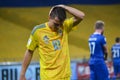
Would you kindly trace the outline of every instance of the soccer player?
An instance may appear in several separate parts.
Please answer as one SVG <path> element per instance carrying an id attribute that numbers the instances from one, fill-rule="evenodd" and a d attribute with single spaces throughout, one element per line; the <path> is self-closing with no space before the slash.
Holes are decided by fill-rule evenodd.
<path id="1" fill-rule="evenodd" d="M 116 43 L 112 46 L 111 50 L 112 56 L 113 65 L 114 69 L 115 79 L 118 75 L 120 78 L 120 37 L 117 37 L 115 40 Z"/>
<path id="2" fill-rule="evenodd" d="M 107 58 L 107 52 L 108 54 L 106 43 L 106 39 L 104 35 L 103 37 L 104 27 L 104 22 L 100 20 L 98 20 L 97 22 L 96 20 L 95 27 L 95 32 L 90 36 L 88 42 L 89 40 L 90 55 L 89 65 L 90 67 L 90 80 L 109 80 L 108 75 L 109 75 L 108 72 L 107 65 L 106 67 L 105 61 Z"/>
<path id="3" fill-rule="evenodd" d="M 31 33 L 30 37 L 27 44 L 27 48 L 24 59 L 22 65 L 21 73 L 20 76 L 20 80 L 25 80 L 25 73 L 28 66 L 30 62 L 33 55 L 34 50 L 37 48 L 39 52 L 40 60 L 40 76 L 41 80 L 70 80 L 71 71 L 70 68 L 70 59 L 68 45 L 68 33 L 78 24 L 83 20 L 85 14 L 81 11 L 72 7 L 64 5 L 57 5 L 53 7 L 52 7 L 49 13 L 49 21 L 39 25 L 35 26 Z M 74 17 L 66 19 L 66 11 L 72 15 Z"/>

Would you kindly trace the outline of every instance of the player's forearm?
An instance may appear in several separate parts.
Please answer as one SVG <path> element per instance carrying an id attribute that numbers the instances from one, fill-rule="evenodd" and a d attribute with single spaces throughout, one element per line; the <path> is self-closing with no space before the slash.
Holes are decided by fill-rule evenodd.
<path id="1" fill-rule="evenodd" d="M 104 56 L 105 60 L 107 60 L 108 54 L 107 46 L 104 46 Z"/>
<path id="2" fill-rule="evenodd" d="M 63 8 L 75 17 L 81 19 L 83 19 L 85 15 L 82 11 L 79 10 L 69 6 L 63 5 L 61 5 Z"/>
<path id="3" fill-rule="evenodd" d="M 21 75 L 25 75 L 26 70 L 31 61 L 33 53 L 32 51 L 27 50 L 25 54 L 25 55 L 22 65 Z"/>
<path id="4" fill-rule="evenodd" d="M 108 54 L 108 51 L 106 46 L 104 49 L 104 53 Z"/>
<path id="5" fill-rule="evenodd" d="M 104 53 L 104 60 L 107 60 L 108 53 Z"/>

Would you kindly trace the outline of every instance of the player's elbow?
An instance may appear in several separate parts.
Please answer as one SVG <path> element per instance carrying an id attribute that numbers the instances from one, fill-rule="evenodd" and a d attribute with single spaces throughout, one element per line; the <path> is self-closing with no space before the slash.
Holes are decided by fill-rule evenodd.
<path id="1" fill-rule="evenodd" d="M 77 21 L 78 19 L 78 21 L 83 19 L 85 16 L 86 15 L 82 12 L 80 13 L 79 13 L 75 16 L 74 16 Z"/>
<path id="2" fill-rule="evenodd" d="M 85 16 L 86 15 L 82 12 L 80 15 L 80 19 L 83 19 Z"/>

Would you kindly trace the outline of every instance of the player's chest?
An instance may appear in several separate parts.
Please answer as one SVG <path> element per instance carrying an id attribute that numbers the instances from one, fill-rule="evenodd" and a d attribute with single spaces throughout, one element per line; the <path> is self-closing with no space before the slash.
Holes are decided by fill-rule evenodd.
<path id="1" fill-rule="evenodd" d="M 62 30 L 58 31 L 60 32 L 55 32 L 45 31 L 41 32 L 39 38 L 38 36 L 38 41 L 41 47 L 41 44 L 43 48 L 44 47 L 48 49 L 53 48 L 51 49 L 57 50 L 61 49 L 61 47 L 64 41 L 64 34 Z"/>
<path id="2" fill-rule="evenodd" d="M 54 32 L 45 30 L 43 31 L 42 31 L 39 33 L 38 40 L 41 44 L 42 41 L 42 43 L 47 44 L 53 43 L 57 41 L 57 42 L 61 42 L 62 41 L 64 37 L 63 38 L 64 34 L 63 30 L 59 30 L 56 32 Z"/>

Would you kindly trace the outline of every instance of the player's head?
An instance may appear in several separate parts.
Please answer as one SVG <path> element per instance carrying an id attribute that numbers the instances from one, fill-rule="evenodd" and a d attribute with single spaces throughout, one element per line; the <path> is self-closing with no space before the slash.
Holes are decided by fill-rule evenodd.
<path id="1" fill-rule="evenodd" d="M 54 19 L 56 16 L 60 21 L 64 21 L 66 18 L 66 14 L 65 9 L 64 9 L 60 7 L 54 7 L 50 10 L 49 14 L 50 18 Z"/>
<path id="2" fill-rule="evenodd" d="M 116 43 L 120 43 L 120 37 L 116 37 L 115 41 Z"/>
<path id="3" fill-rule="evenodd" d="M 104 29 L 104 22 L 100 20 L 98 20 L 97 22 L 96 20 L 95 26 L 95 30 L 101 30 L 101 31 L 103 35 Z"/>
<path id="4" fill-rule="evenodd" d="M 52 7 L 49 13 L 49 19 L 52 20 L 53 24 L 54 22 L 54 26 L 59 26 L 63 23 L 66 18 L 66 13 L 65 9 L 64 9 L 60 7 Z"/>

